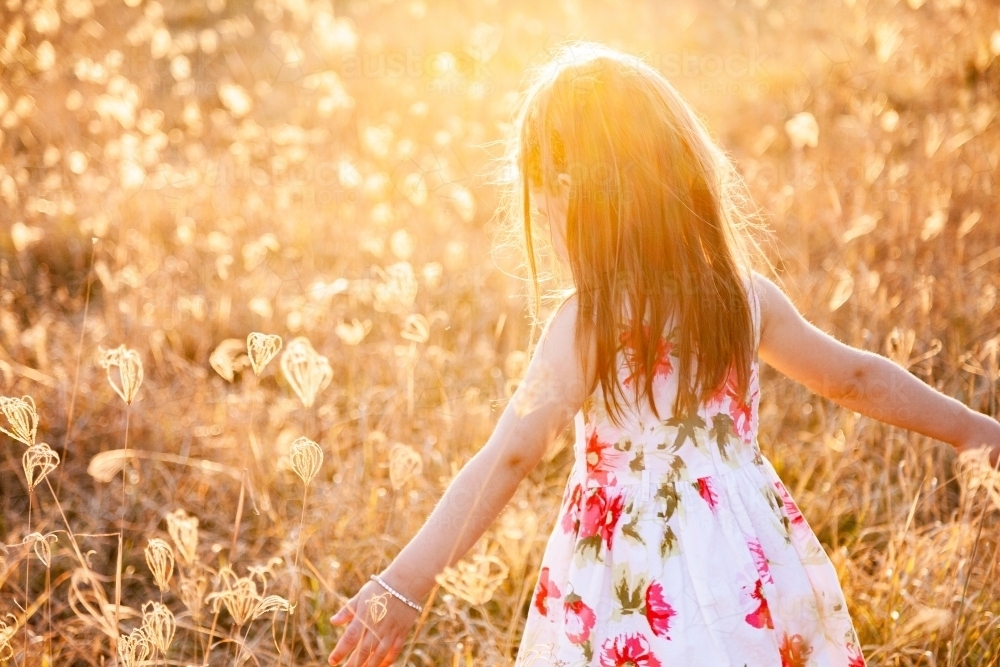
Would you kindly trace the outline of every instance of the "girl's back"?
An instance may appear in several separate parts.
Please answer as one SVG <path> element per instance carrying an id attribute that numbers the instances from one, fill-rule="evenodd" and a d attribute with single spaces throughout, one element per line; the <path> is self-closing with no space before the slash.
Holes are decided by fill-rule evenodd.
<path id="1" fill-rule="evenodd" d="M 554 531 L 547 542 L 516 665 L 613 666 L 705 665 L 862 667 L 865 663 L 832 563 L 757 444 L 758 364 L 754 357 L 747 393 L 738 396 L 734 374 L 690 415 L 674 415 L 670 409 L 678 388 L 678 360 L 672 336 L 678 322 L 671 322 L 660 340 L 652 387 L 659 417 L 644 403 L 628 406 L 618 426 L 609 416 L 600 386 L 591 395 L 576 418 L 575 456 Z M 628 365 L 629 339 L 624 334 L 618 358 L 618 379 L 626 390 L 634 380 Z M 761 313 L 755 289 L 748 289 L 757 347 Z"/>

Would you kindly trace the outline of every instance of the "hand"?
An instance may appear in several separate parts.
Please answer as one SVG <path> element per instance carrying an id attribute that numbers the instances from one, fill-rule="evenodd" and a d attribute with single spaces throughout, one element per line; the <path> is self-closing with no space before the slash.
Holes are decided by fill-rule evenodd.
<path id="1" fill-rule="evenodd" d="M 958 452 L 961 453 L 965 451 L 969 451 L 982 448 L 983 449 L 989 449 L 989 466 L 995 470 L 1000 469 L 1000 443 L 996 443 L 991 445 L 976 445 L 962 446 L 958 447 Z"/>
<path id="2" fill-rule="evenodd" d="M 344 667 L 387 667 L 397 657 L 405 643 L 406 638 L 418 615 L 417 611 L 389 593 L 373 580 L 363 586 L 329 621 L 334 625 L 349 624 L 328 658 L 330 665 L 337 665 L 346 657 L 350 656 Z M 372 607 L 377 609 L 381 606 L 373 602 L 370 606 L 367 601 L 378 595 L 385 604 L 385 615 L 376 622 L 368 610 Z M 396 585 L 386 580 L 392 587 Z"/>
<path id="3" fill-rule="evenodd" d="M 989 449 L 989 465 L 996 470 L 1000 461 L 1000 422 L 993 418 L 977 412 L 973 412 L 974 425 L 966 432 L 961 441 L 954 443 L 955 449 L 960 453 L 970 450 Z"/>

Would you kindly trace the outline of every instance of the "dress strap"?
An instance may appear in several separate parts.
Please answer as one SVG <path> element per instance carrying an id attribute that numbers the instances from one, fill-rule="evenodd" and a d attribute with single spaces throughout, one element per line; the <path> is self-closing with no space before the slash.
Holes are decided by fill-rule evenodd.
<path id="1" fill-rule="evenodd" d="M 755 350 L 759 347 L 761 334 L 761 320 L 759 296 L 755 278 L 752 270 L 749 278 L 745 279 L 751 312 L 752 318 L 752 326 L 754 334 L 755 346 Z"/>

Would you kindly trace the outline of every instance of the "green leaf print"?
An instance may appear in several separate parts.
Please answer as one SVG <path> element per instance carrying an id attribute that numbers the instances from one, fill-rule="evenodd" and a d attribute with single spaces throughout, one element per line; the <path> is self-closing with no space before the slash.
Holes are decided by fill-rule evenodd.
<path id="1" fill-rule="evenodd" d="M 583 649 L 586 660 L 586 664 L 590 664 L 593 659 L 593 652 L 592 641 L 589 637 L 582 645 L 582 649 Z"/>
<path id="2" fill-rule="evenodd" d="M 731 446 L 731 436 L 737 436 L 732 418 L 727 414 L 721 412 L 713 416 L 710 434 L 715 440 L 720 454 L 723 460 L 728 460 L 730 455 L 728 450 Z"/>
<path id="3" fill-rule="evenodd" d="M 784 503 L 782 498 L 776 489 L 769 485 L 760 488 L 761 492 L 767 501 L 772 512 L 781 525 L 786 543 L 791 544 L 791 530 L 790 521 L 783 511 Z"/>
<path id="4" fill-rule="evenodd" d="M 627 577 L 623 575 L 620 581 L 615 588 L 615 595 L 623 613 L 635 613 L 641 611 L 645 602 L 644 598 L 645 582 L 640 579 L 637 586 L 633 589 L 629 587 Z"/>
<path id="5" fill-rule="evenodd" d="M 627 536 L 635 540 L 640 544 L 645 545 L 645 542 L 639 533 L 636 528 L 639 518 L 638 513 L 632 514 L 631 512 L 632 508 L 631 504 L 625 513 L 631 516 L 631 518 L 628 522 L 624 523 L 622 527 L 622 534 Z"/>
<path id="6" fill-rule="evenodd" d="M 640 449 L 629 465 L 630 470 L 636 472 L 640 472 L 644 469 L 645 465 L 644 460 L 644 452 Z"/>
<path id="7" fill-rule="evenodd" d="M 630 438 L 625 437 L 619 440 L 613 444 L 613 448 L 618 451 L 631 451 L 632 447 L 632 442 Z"/>
<path id="8" fill-rule="evenodd" d="M 661 485 L 657 491 L 656 497 L 664 500 L 664 508 L 663 512 L 658 514 L 659 517 L 669 520 L 673 515 L 679 504 L 679 496 L 678 496 L 675 483 L 671 481 Z"/>
<path id="9" fill-rule="evenodd" d="M 670 472 L 667 474 L 666 479 L 671 482 L 676 482 L 680 480 L 682 471 L 686 469 L 686 463 L 682 456 L 675 456 L 671 462 L 670 468 Z"/>
<path id="10" fill-rule="evenodd" d="M 692 440 L 697 446 L 698 440 L 695 435 L 695 429 L 706 429 L 706 422 L 696 412 L 684 418 L 674 416 L 667 420 L 665 424 L 678 429 L 677 436 L 671 448 L 675 452 L 679 450 L 688 439 Z"/>
<path id="11" fill-rule="evenodd" d="M 595 561 L 600 559 L 602 542 L 602 538 L 600 534 L 597 534 L 578 540 L 576 547 L 576 552 L 583 558 Z M 587 551 L 593 548 L 593 556 L 588 556 Z"/>
<path id="12" fill-rule="evenodd" d="M 661 560 L 673 555 L 677 552 L 677 541 L 676 536 L 670 526 L 666 526 L 664 532 L 660 547 Z"/>

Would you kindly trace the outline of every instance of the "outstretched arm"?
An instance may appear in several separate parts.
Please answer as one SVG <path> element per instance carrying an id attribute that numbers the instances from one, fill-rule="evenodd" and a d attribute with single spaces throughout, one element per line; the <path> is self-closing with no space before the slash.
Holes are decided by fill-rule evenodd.
<path id="1" fill-rule="evenodd" d="M 477 541 L 509 501 L 520 483 L 542 458 L 550 442 L 569 424 L 589 393 L 594 379 L 584 377 L 575 341 L 577 300 L 572 296 L 550 320 L 543 333 L 521 384 L 502 414 L 493 433 L 484 446 L 467 462 L 456 476 L 421 529 L 381 574 L 383 580 L 401 594 L 420 604 L 426 600 L 435 583 L 435 575 L 462 558 Z M 370 581 L 330 620 L 336 624 L 351 623 L 329 657 L 332 665 L 349 655 L 355 656 L 345 667 L 360 667 L 369 655 L 368 667 L 378 667 L 392 661 L 400 650 L 415 618 L 415 611 L 393 598 L 388 601 L 388 618 L 373 629 L 363 614 L 364 603 L 383 590 Z M 365 630 L 372 630 L 366 639 Z"/>
<path id="2" fill-rule="evenodd" d="M 763 275 L 755 274 L 755 282 L 760 296 L 762 325 L 759 357 L 778 371 L 842 406 L 890 424 L 914 431 L 949 444 L 959 450 L 987 445 L 992 447 L 991 461 L 995 466 L 1000 449 L 1000 422 L 969 408 L 959 401 L 938 391 L 885 357 L 845 345 L 805 320 L 784 293 Z"/>
<path id="3" fill-rule="evenodd" d="M 396 581 L 418 599 L 426 596 L 434 584 L 434 575 L 461 558 L 476 542 L 512 497 L 518 485 L 541 459 L 552 440 L 567 427 L 586 398 L 588 384 L 582 374 L 574 338 L 577 302 L 574 296 L 568 300 L 549 322 L 542 334 L 524 378 L 500 417 L 493 433 L 481 450 L 469 460 L 455 478 L 422 528 L 384 573 L 387 581 Z"/>

